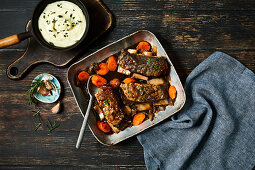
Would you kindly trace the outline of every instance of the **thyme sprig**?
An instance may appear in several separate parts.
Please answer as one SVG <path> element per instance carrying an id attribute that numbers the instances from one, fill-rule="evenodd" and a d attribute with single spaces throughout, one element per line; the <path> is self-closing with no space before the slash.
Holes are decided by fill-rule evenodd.
<path id="1" fill-rule="evenodd" d="M 35 127 L 34 131 L 37 131 L 39 127 L 40 127 L 42 123 L 40 122 L 37 122 L 35 123 Z"/>
<path id="2" fill-rule="evenodd" d="M 31 111 L 35 114 L 32 115 L 35 117 L 36 116 L 40 117 L 40 110 L 36 111 Z"/>
<path id="3" fill-rule="evenodd" d="M 59 127 L 61 125 L 55 121 L 53 123 L 48 119 L 47 118 L 48 124 L 46 124 L 47 127 L 49 132 L 48 135 L 51 136 L 52 135 L 52 131 Z"/>
<path id="4" fill-rule="evenodd" d="M 28 89 L 29 97 L 29 104 L 32 105 L 36 104 L 37 102 L 37 101 L 34 96 L 34 95 L 37 91 L 38 87 L 43 86 L 45 87 L 45 83 L 41 80 L 37 80 L 33 82 L 32 83 L 29 90 Z"/>
<path id="5" fill-rule="evenodd" d="M 39 122 L 35 122 L 34 124 L 35 126 L 34 131 L 37 131 L 39 127 L 40 127 L 44 124 L 44 125 L 46 124 L 44 123 L 43 122 L 41 118 L 40 111 L 40 110 L 36 111 L 31 111 L 34 113 L 33 116 L 33 117 L 37 117 Z M 48 123 L 46 125 L 48 129 L 49 133 L 47 134 L 50 136 L 52 135 L 52 131 L 59 127 L 61 125 L 55 121 L 52 123 L 48 118 L 47 121 Z"/>
<path id="6" fill-rule="evenodd" d="M 40 110 L 36 111 L 31 111 L 34 113 L 33 116 L 33 117 L 37 117 L 39 121 L 40 122 L 33 123 L 35 124 L 35 128 L 34 131 L 37 131 L 38 129 L 42 124 L 40 112 Z"/>

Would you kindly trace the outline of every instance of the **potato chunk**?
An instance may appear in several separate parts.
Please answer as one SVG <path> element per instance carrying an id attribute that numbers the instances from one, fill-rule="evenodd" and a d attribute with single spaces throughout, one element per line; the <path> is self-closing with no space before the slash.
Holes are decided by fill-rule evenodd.
<path id="1" fill-rule="evenodd" d="M 137 104 L 135 105 L 138 112 L 139 111 L 143 111 L 152 109 L 153 108 L 149 105 L 151 104 L 145 103 L 143 104 Z"/>
<path id="2" fill-rule="evenodd" d="M 132 76 L 132 78 L 134 78 L 148 81 L 148 77 L 144 76 L 140 74 L 134 73 Z"/>
<path id="3" fill-rule="evenodd" d="M 149 84 L 158 85 L 160 85 L 165 84 L 165 80 L 162 78 L 154 78 L 156 79 L 152 79 L 148 81 Z"/>
<path id="4" fill-rule="evenodd" d="M 167 99 L 163 99 L 165 100 L 161 100 L 154 103 L 154 105 L 158 106 L 163 105 L 169 105 L 169 100 Z"/>
<path id="5" fill-rule="evenodd" d="M 130 107 L 126 105 L 126 106 L 123 107 L 123 111 L 128 115 L 129 115 L 133 112 L 132 111 Z"/>

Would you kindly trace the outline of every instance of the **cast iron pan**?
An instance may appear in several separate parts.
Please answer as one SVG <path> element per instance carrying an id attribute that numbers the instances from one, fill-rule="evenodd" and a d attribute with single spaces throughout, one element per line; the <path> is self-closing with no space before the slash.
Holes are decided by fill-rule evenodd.
<path id="1" fill-rule="evenodd" d="M 66 0 L 72 2 L 78 6 L 83 12 L 85 16 L 86 21 L 86 25 L 85 32 L 82 37 L 78 42 L 71 46 L 63 48 L 54 46 L 49 44 L 50 43 L 46 42 L 42 36 L 38 27 L 38 20 L 41 14 L 48 4 L 58 1 L 61 1 L 59 0 L 43 0 L 41 1 L 40 1 L 34 10 L 32 17 L 32 31 L 16 34 L 6 38 L 0 40 L 0 48 L 4 48 L 12 45 L 17 44 L 23 40 L 33 36 L 41 45 L 50 49 L 57 50 L 69 50 L 79 45 L 84 39 L 85 38 L 88 31 L 89 25 L 89 16 L 86 8 L 80 0 Z"/>

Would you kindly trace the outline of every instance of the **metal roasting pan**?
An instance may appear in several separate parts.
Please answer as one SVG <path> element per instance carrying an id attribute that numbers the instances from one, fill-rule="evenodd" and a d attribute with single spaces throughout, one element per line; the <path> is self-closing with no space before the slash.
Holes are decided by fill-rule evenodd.
<path id="1" fill-rule="evenodd" d="M 84 69 L 92 63 L 99 62 L 121 51 L 121 50 L 131 46 L 141 41 L 146 41 L 157 47 L 158 52 L 157 56 L 165 56 L 170 64 L 170 70 L 171 84 L 175 86 L 177 91 L 177 97 L 174 106 L 167 106 L 165 111 L 161 111 L 155 114 L 155 118 L 153 121 L 147 120 L 138 126 L 129 127 L 122 131 L 117 134 L 107 135 L 99 130 L 96 125 L 97 118 L 95 114 L 91 110 L 88 120 L 88 124 L 91 131 L 98 141 L 103 144 L 109 146 L 114 145 L 147 129 L 168 118 L 180 110 L 183 106 L 186 100 L 186 95 L 178 75 L 167 54 L 162 46 L 154 34 L 149 31 L 145 30 L 140 30 L 108 45 L 79 61 L 70 66 L 67 73 L 68 81 L 72 91 L 77 104 L 83 117 L 86 112 L 88 101 L 88 95 L 79 87 L 75 86 L 75 77 L 77 73 Z"/>

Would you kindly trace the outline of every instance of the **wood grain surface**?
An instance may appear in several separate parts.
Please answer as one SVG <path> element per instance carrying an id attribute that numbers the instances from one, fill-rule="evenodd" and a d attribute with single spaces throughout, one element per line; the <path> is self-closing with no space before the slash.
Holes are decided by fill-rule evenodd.
<path id="1" fill-rule="evenodd" d="M 82 121 L 82 117 L 68 86 L 66 76 L 67 68 L 55 67 L 49 64 L 40 64 L 32 68 L 22 80 L 15 81 L 7 78 L 6 73 L 7 66 L 22 54 L 26 46 L 26 41 L 5 49 L 0 49 L 0 169 L 126 169 L 146 169 L 143 156 L 143 150 L 135 136 L 115 146 L 110 147 L 104 146 L 95 139 L 88 128 L 86 128 L 84 141 L 80 150 L 74 149 Z M 190 72 L 214 51 L 222 51 L 234 57 L 253 71 L 255 71 L 255 1 L 251 0 L 240 1 L 236 0 L 231 1 L 223 0 L 218 1 L 214 0 L 209 1 L 199 0 L 177 0 L 173 1 L 153 0 L 146 1 L 142 0 L 105 0 L 103 1 L 113 14 L 115 19 L 113 28 L 99 39 L 80 57 L 76 58 L 73 62 L 77 61 L 85 56 L 110 43 L 138 30 L 145 29 L 153 32 L 158 38 L 169 55 L 183 83 Z M 33 78 L 40 73 L 50 73 L 59 78 L 63 88 L 61 99 L 63 106 L 61 114 L 51 114 L 49 110 L 54 104 L 40 104 L 35 107 L 28 105 L 28 98 L 27 91 Z M 26 22 L 31 16 L 34 8 L 39 0 L 1 0 L 0 5 L 0 39 L 24 31 Z M 35 119 L 32 115 L 32 110 L 41 110 L 42 118 L 60 122 L 61 126 L 53 132 L 53 136 L 48 136 L 46 127 L 39 128 L 37 132 L 33 131 Z"/>

